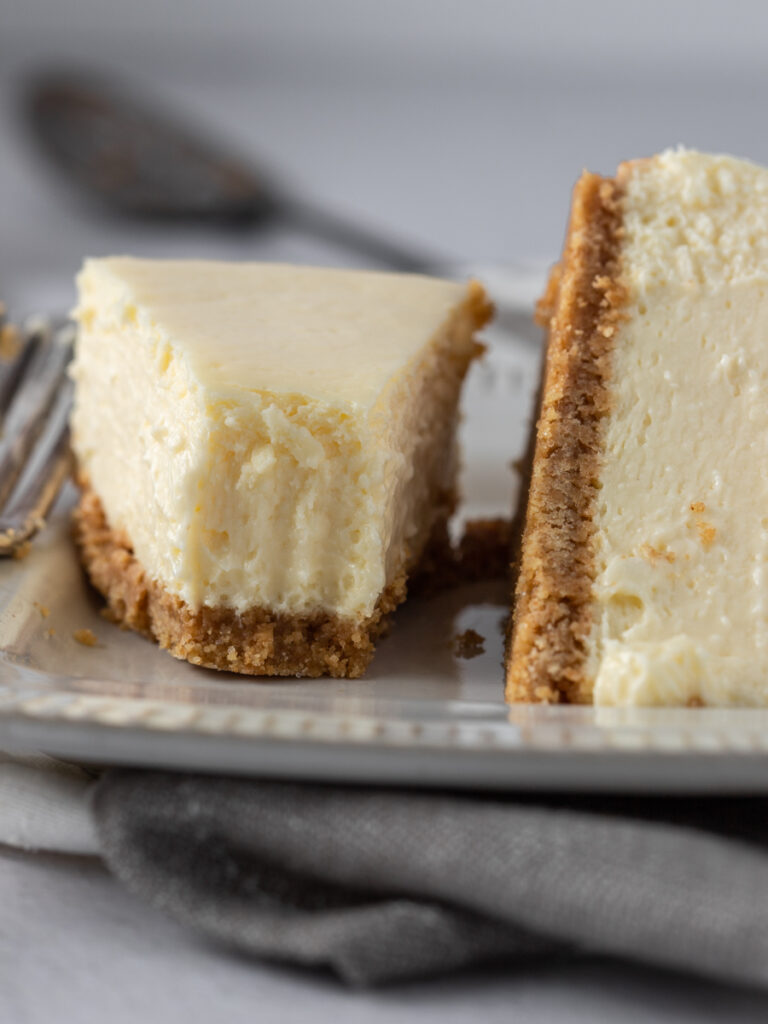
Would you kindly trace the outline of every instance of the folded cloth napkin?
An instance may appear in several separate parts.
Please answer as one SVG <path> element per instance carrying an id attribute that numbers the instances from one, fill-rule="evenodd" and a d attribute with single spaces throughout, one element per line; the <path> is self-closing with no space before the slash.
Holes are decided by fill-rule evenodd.
<path id="1" fill-rule="evenodd" d="M 94 773 L 41 754 L 12 755 L 0 750 L 0 843 L 25 850 L 81 855 L 98 855 L 99 851 L 93 819 L 89 807 L 89 795 L 94 783 Z"/>
<path id="2" fill-rule="evenodd" d="M 329 967 L 351 985 L 372 985 L 495 959 L 516 967 L 532 959 L 601 952 L 763 986 L 768 985 L 768 826 L 763 798 L 663 798 L 450 794 L 268 782 L 154 772 L 110 771 L 100 778 L 48 758 L 11 758 L 0 753 L 0 842 L 28 849 L 102 856 L 131 891 L 178 919 L 229 945 L 266 958 Z"/>
<path id="3" fill-rule="evenodd" d="M 496 959 L 514 966 L 531 957 L 551 957 L 574 951 L 600 952 L 760 985 L 768 985 L 768 830 L 763 799 L 509 798 L 257 781 L 123 770 L 108 772 L 95 787 L 92 804 L 99 847 L 110 868 L 133 892 L 180 920 L 230 945 L 266 958 L 330 967 L 349 984 L 370 985 Z"/>

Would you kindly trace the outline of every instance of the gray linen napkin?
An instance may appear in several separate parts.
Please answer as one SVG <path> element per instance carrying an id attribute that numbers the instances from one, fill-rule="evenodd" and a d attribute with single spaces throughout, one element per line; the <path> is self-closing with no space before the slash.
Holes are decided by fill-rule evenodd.
<path id="1" fill-rule="evenodd" d="M 167 913 L 234 947 L 270 959 L 331 968 L 350 985 L 371 985 L 497 959 L 512 967 L 532 957 L 552 957 L 568 951 L 600 952 L 760 985 L 768 985 L 768 834 L 764 801 L 739 798 L 708 800 L 577 798 L 504 798 L 228 779 L 155 772 L 111 771 L 95 786 L 93 808 L 101 848 L 109 866 L 130 889 Z"/>

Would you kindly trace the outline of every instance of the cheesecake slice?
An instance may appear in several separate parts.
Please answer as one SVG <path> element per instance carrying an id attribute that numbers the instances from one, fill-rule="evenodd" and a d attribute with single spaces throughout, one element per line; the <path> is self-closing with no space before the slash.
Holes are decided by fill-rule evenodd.
<path id="1" fill-rule="evenodd" d="M 76 537 L 85 567 L 116 621 L 149 635 L 172 654 L 199 665 L 255 675 L 358 676 L 365 670 L 388 615 L 405 597 L 407 580 L 431 545 L 440 542 L 456 499 L 457 409 L 462 382 L 471 360 L 482 350 L 474 335 L 491 315 L 483 288 L 419 276 L 271 265 L 111 258 L 88 260 L 79 276 L 78 335 L 73 372 L 76 390 L 71 433 L 83 494 L 76 516 Z"/>
<path id="2" fill-rule="evenodd" d="M 768 171 L 738 159 L 677 150 L 622 165 L 612 180 L 586 173 L 576 185 L 565 249 L 539 310 L 550 334 L 520 554 L 507 664 L 507 699 L 616 705 L 768 705 Z"/>

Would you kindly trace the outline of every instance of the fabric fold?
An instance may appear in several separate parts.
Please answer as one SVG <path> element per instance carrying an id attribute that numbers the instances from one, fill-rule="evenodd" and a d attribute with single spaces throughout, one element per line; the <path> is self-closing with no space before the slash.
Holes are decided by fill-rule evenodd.
<path id="1" fill-rule="evenodd" d="M 180 920 L 227 944 L 262 957 L 330 967 L 349 984 L 368 985 L 459 968 L 467 964 L 499 959 L 510 967 L 534 956 L 556 956 L 571 950 L 608 954 L 753 984 L 768 984 L 768 861 L 761 817 L 747 800 L 740 803 L 752 826 L 741 830 L 751 841 L 720 835 L 733 813 L 732 801 L 555 800 L 542 804 L 530 800 L 229 779 L 153 772 L 112 771 L 95 788 L 93 807 L 102 852 L 113 871 L 133 892 Z"/>

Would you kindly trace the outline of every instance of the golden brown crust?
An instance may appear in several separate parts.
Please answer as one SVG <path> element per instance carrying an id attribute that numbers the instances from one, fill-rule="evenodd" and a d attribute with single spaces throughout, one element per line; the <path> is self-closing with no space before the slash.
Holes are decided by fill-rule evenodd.
<path id="1" fill-rule="evenodd" d="M 609 389 L 614 335 L 626 300 L 620 278 L 621 188 L 617 181 L 585 173 L 575 187 L 570 222 L 563 257 L 538 308 L 539 317 L 549 321 L 549 334 L 537 433 L 522 538 L 514 606 L 508 643 L 506 696 L 508 700 L 588 702 L 591 698 L 591 682 L 585 675 L 587 644 L 591 623 L 594 570 L 592 510 L 597 490 L 602 428 L 610 403 Z"/>
<path id="2" fill-rule="evenodd" d="M 467 282 L 467 292 L 464 300 L 469 311 L 475 330 L 480 330 L 492 320 L 495 312 L 495 308 L 481 283 L 473 278 Z"/>
<path id="3" fill-rule="evenodd" d="M 465 524 L 456 554 L 458 582 L 463 583 L 506 578 L 509 570 L 508 555 L 510 546 L 511 522 L 506 518 L 486 518 L 469 520 Z"/>
<path id="4" fill-rule="evenodd" d="M 356 623 L 333 615 L 289 616 L 256 607 L 241 615 L 229 608 L 202 608 L 196 612 L 162 586 L 148 578 L 126 538 L 110 528 L 97 494 L 85 487 L 74 517 L 75 539 L 84 565 L 94 586 L 107 598 L 107 616 L 124 627 L 143 633 L 178 658 L 209 668 L 252 675 L 361 677 L 373 655 L 375 642 L 388 627 L 388 616 L 406 596 L 406 572 L 400 573 L 383 592 L 372 615 Z"/>
<path id="5" fill-rule="evenodd" d="M 456 545 L 452 544 L 447 529 L 433 532 L 432 538 L 408 584 L 409 593 L 428 598 L 453 588 L 482 581 L 501 580 L 508 578 L 511 521 L 507 518 L 485 518 L 465 521 L 462 534 Z"/>

